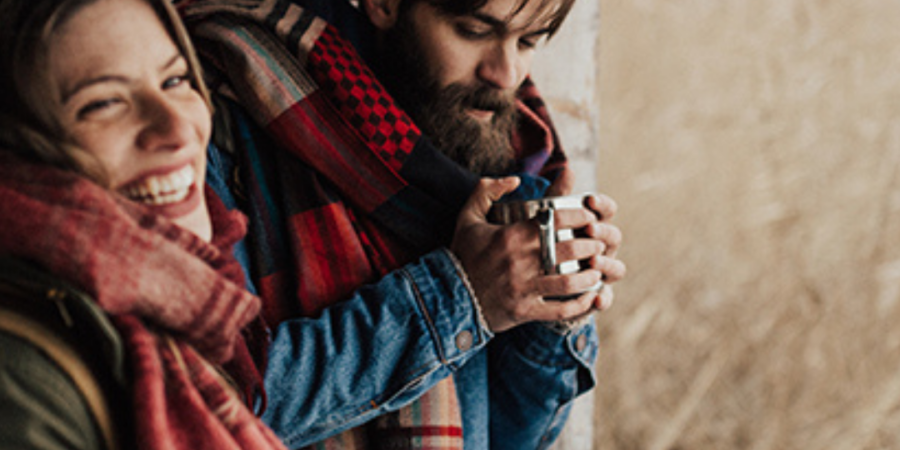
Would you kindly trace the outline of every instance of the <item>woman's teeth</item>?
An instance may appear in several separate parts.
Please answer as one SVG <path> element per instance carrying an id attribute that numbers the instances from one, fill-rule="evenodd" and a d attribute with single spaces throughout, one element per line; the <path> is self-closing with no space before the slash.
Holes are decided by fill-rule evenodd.
<path id="1" fill-rule="evenodd" d="M 194 183 L 195 175 L 193 167 L 189 165 L 181 169 L 164 175 L 146 177 L 120 189 L 122 194 L 134 201 L 150 205 L 162 205 L 176 203 L 186 198 L 190 191 L 191 187 Z"/>

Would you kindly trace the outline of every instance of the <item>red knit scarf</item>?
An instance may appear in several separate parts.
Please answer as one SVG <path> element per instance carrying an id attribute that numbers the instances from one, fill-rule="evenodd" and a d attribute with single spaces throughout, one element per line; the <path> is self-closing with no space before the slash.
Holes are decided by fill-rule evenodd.
<path id="1" fill-rule="evenodd" d="M 264 301 L 264 314 L 269 324 L 300 315 L 314 315 L 403 264 L 449 241 L 458 212 L 478 180 L 435 149 L 391 98 L 353 48 L 334 27 L 288 0 L 181 0 L 179 4 L 215 92 L 240 104 L 242 117 L 256 124 L 245 148 L 237 150 L 241 166 L 240 180 L 255 233 L 251 250 L 257 286 Z M 463 447 L 461 420 L 453 379 L 447 378 L 403 410 L 382 416 L 367 425 L 315 445 L 321 449 L 409 449 L 454 450 Z M 519 92 L 519 107 L 530 126 L 520 129 L 515 141 L 523 173 L 551 175 L 566 164 L 549 126 L 542 102 L 531 84 L 527 82 Z"/>
<path id="2" fill-rule="evenodd" d="M 261 302 L 243 289 L 241 266 L 231 257 L 231 246 L 245 233 L 245 219 L 238 213 L 229 213 L 213 195 L 208 198 L 214 223 L 214 240 L 211 245 L 142 207 L 79 176 L 42 165 L 26 163 L 0 151 L 0 252 L 36 262 L 53 274 L 85 291 L 108 313 L 123 338 L 134 379 L 132 384 L 136 443 L 123 448 L 158 449 L 276 449 L 285 448 L 242 402 L 242 395 L 259 388 L 259 374 L 254 370 L 241 330 L 257 317 Z M 215 365 L 225 364 L 237 390 L 226 383 Z"/>

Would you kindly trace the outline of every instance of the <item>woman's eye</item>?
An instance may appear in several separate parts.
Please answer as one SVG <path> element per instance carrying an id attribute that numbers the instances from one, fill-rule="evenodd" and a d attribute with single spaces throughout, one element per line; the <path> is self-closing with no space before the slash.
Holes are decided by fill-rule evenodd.
<path id="1" fill-rule="evenodd" d="M 189 84 L 191 79 L 189 74 L 184 74 L 182 75 L 174 76 L 166 79 L 162 84 L 163 89 L 169 89 Z"/>
<path id="2" fill-rule="evenodd" d="M 78 119 L 82 119 L 87 117 L 93 114 L 98 113 L 109 108 L 118 103 L 117 99 L 109 98 L 111 99 L 106 99 L 94 101 L 88 103 L 77 111 L 77 115 Z"/>

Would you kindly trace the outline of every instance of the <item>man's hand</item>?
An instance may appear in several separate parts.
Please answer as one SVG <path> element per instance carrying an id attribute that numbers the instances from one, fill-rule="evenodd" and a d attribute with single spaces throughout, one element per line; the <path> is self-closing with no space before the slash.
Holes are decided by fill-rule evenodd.
<path id="1" fill-rule="evenodd" d="M 584 228 L 578 235 L 588 238 L 599 239 L 603 244 L 599 246 L 600 251 L 596 254 L 590 256 L 590 265 L 603 273 L 604 287 L 595 305 L 595 309 L 604 310 L 612 305 L 614 298 L 613 290 L 611 285 L 625 276 L 625 265 L 615 257 L 621 243 L 622 235 L 618 228 L 609 223 L 617 209 L 616 203 L 610 198 L 602 194 L 589 197 L 585 205 L 598 216 L 600 223 L 596 224 L 577 226 L 571 223 L 567 226 L 558 219 L 557 224 L 557 229 L 572 228 Z M 570 195 L 574 189 L 575 179 L 574 172 L 566 166 L 548 189 L 547 196 L 561 196 Z M 562 261 L 574 258 L 565 258 L 559 254 L 558 248 L 558 260 Z"/>
<path id="2" fill-rule="evenodd" d="M 570 320 L 584 315 L 603 302 L 594 291 L 587 292 L 570 301 L 544 301 L 543 296 L 564 296 L 586 291 L 597 283 L 604 274 L 599 268 L 606 264 L 598 252 L 602 253 L 599 239 L 578 239 L 579 243 L 563 246 L 568 256 L 575 256 L 579 259 L 590 259 L 597 255 L 598 265 L 592 259 L 589 267 L 575 274 L 545 276 L 541 274 L 540 247 L 537 228 L 533 222 L 520 222 L 504 226 L 487 223 L 486 215 L 493 202 L 515 189 L 519 183 L 517 178 L 505 178 L 500 180 L 482 179 L 460 214 L 451 249 L 463 265 L 489 327 L 494 332 L 500 332 L 526 322 Z M 599 221 L 597 216 L 584 209 L 578 216 L 561 218 L 556 224 L 569 228 L 582 228 L 588 236 L 610 232 L 603 226 L 593 226 Z M 603 246 L 618 247 L 617 239 L 609 239 Z M 607 278 L 615 278 L 617 273 L 607 274 Z"/>
<path id="3" fill-rule="evenodd" d="M 559 261 L 577 260 L 584 261 L 586 266 L 602 273 L 604 284 L 601 294 L 594 305 L 595 309 L 604 310 L 611 306 L 614 297 L 611 285 L 624 277 L 626 272 L 625 264 L 616 258 L 622 239 L 622 232 L 609 222 L 617 211 L 617 204 L 610 197 L 600 194 L 587 196 L 584 209 L 556 209 L 556 229 L 574 229 L 575 239 L 556 243 L 557 257 Z"/>

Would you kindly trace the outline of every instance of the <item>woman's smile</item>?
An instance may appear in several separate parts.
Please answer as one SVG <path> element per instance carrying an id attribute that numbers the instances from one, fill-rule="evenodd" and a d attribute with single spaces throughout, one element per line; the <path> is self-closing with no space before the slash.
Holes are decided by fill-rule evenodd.
<path id="1" fill-rule="evenodd" d="M 134 201 L 153 208 L 155 212 L 173 219 L 189 214 L 203 206 L 200 197 L 202 192 L 197 181 L 197 172 L 190 163 L 183 166 L 162 172 L 158 171 L 139 178 L 118 189 L 119 193 Z"/>
<path id="2" fill-rule="evenodd" d="M 204 98 L 195 87 L 187 60 L 169 36 L 150 4 L 139 0 L 100 0 L 91 4 L 54 31 L 49 46 L 49 74 L 56 82 L 59 119 L 71 140 L 101 163 L 109 177 L 108 184 L 110 188 L 168 218 L 207 241 L 213 232 L 205 201 L 204 185 L 206 148 L 211 133 L 211 115 Z"/>

